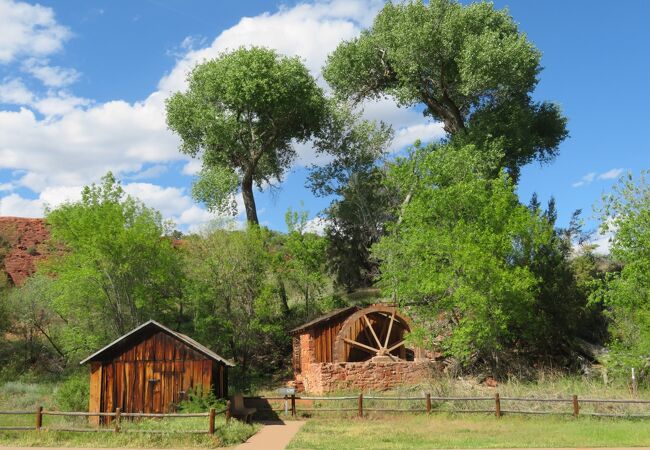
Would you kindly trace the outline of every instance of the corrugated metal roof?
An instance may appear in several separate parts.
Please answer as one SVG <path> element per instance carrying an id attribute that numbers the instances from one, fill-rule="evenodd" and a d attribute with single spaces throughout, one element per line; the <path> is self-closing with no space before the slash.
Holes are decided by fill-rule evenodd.
<path id="1" fill-rule="evenodd" d="M 344 314 L 354 312 L 360 309 L 358 306 L 350 306 L 331 311 L 328 313 L 318 317 L 290 331 L 291 335 L 299 332 L 313 327 L 317 325 L 334 319 Z"/>
<path id="2" fill-rule="evenodd" d="M 149 327 L 154 327 L 176 338 L 195 350 L 211 359 L 225 364 L 231 367 L 235 366 L 234 362 L 227 360 L 193 339 L 181 333 L 172 330 L 153 320 L 149 320 L 128 333 L 122 336 L 106 346 L 99 350 L 80 362 L 80 364 L 84 364 L 93 360 L 98 359 L 101 355 L 122 342 L 129 337 L 138 333 Z"/>

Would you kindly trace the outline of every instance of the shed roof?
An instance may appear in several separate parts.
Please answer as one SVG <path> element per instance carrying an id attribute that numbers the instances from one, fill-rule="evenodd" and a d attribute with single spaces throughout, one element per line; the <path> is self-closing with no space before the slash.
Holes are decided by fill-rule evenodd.
<path id="1" fill-rule="evenodd" d="M 348 315 L 360 309 L 358 306 L 350 306 L 348 307 L 340 308 L 318 317 L 290 331 L 291 334 L 295 334 L 300 332 L 314 327 L 325 323 L 338 318 L 344 315 Z"/>
<path id="2" fill-rule="evenodd" d="M 81 365 L 93 361 L 100 360 L 104 355 L 117 348 L 123 347 L 129 344 L 130 339 L 137 338 L 141 335 L 152 330 L 161 331 L 177 339 L 208 358 L 231 367 L 235 365 L 232 361 L 225 359 L 203 345 L 191 338 L 181 333 L 172 330 L 153 320 L 149 320 L 136 328 L 117 339 L 80 362 Z"/>

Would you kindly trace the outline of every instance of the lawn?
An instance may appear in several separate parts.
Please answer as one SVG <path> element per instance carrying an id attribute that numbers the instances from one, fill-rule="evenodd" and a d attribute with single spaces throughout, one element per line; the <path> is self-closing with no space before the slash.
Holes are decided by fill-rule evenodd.
<path id="1" fill-rule="evenodd" d="M 420 449 L 443 448 L 480 448 L 555 447 L 650 446 L 650 427 L 647 421 L 622 419 L 605 419 L 561 417 L 538 417 L 510 416 L 499 419 L 489 416 L 434 414 L 430 416 L 422 414 L 358 419 L 311 419 L 300 431 L 288 448 L 317 450 L 324 449 Z"/>

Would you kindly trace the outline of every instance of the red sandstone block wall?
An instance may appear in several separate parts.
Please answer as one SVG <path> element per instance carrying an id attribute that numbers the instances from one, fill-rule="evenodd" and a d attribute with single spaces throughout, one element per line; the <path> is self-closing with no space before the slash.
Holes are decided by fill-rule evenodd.
<path id="1" fill-rule="evenodd" d="M 302 378 L 306 392 L 314 394 L 321 394 L 329 392 L 345 390 L 352 391 L 377 391 L 388 390 L 399 386 L 416 384 L 433 376 L 437 369 L 436 363 L 429 361 L 409 361 L 383 362 L 369 361 L 365 362 L 345 363 L 311 363 L 308 371 L 303 371 Z"/>

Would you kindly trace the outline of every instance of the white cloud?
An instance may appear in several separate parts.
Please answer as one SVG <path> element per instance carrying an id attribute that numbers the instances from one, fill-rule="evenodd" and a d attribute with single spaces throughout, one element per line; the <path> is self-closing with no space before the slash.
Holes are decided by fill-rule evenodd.
<path id="1" fill-rule="evenodd" d="M 329 222 L 328 220 L 318 216 L 308 220 L 305 226 L 305 231 L 310 233 L 314 233 L 322 237 L 325 233 L 325 228 L 328 226 Z"/>
<path id="2" fill-rule="evenodd" d="M 613 168 L 615 169 L 611 169 L 608 171 L 603 173 L 598 176 L 598 179 L 603 180 L 617 179 L 624 171 L 624 169 L 622 168 Z"/>
<path id="3" fill-rule="evenodd" d="M 62 91 L 57 93 L 51 93 L 47 96 L 38 100 L 33 103 L 33 107 L 42 114 L 49 117 L 54 116 L 62 116 L 82 107 L 88 106 L 91 102 L 87 99 L 82 98 L 71 95 Z"/>
<path id="4" fill-rule="evenodd" d="M 202 167 L 202 163 L 200 160 L 196 159 L 191 159 L 191 160 L 187 162 L 184 166 L 182 170 L 182 174 L 192 176 L 198 174 Z"/>
<path id="5" fill-rule="evenodd" d="M 13 79 L 5 80 L 0 86 L 0 104 L 2 103 L 18 105 L 24 105 L 31 104 L 34 100 L 34 95 L 24 84 L 20 79 L 15 78 Z"/>
<path id="6" fill-rule="evenodd" d="M 131 180 L 140 180 L 157 178 L 168 171 L 168 167 L 162 164 L 158 164 L 130 175 L 127 175 L 123 178 Z"/>
<path id="7" fill-rule="evenodd" d="M 590 184 L 596 180 L 609 180 L 618 178 L 625 170 L 621 168 L 614 168 L 599 174 L 595 172 L 591 172 L 585 175 L 578 181 L 573 183 L 571 186 L 575 188 L 585 186 Z"/>
<path id="8" fill-rule="evenodd" d="M 572 184 L 573 187 L 580 187 L 589 184 L 594 180 L 596 176 L 596 172 L 590 172 L 582 177 L 579 181 Z"/>
<path id="9" fill-rule="evenodd" d="M 72 36 L 69 29 L 57 23 L 53 10 L 47 7 L 9 0 L 0 0 L 0 63 L 9 63 L 19 56 L 46 56 L 61 50 L 64 42 Z"/>
<path id="10" fill-rule="evenodd" d="M 605 255 L 610 254 L 611 244 L 614 234 L 613 232 L 608 232 L 608 233 L 596 235 L 589 243 L 595 246 L 594 253 Z"/>
<path id="11" fill-rule="evenodd" d="M 397 151 L 407 146 L 412 144 L 418 139 L 425 143 L 440 140 L 446 135 L 441 122 L 429 122 L 429 123 L 413 125 L 399 129 L 396 133 L 393 141 L 392 148 L 393 151 Z"/>
<path id="12" fill-rule="evenodd" d="M 30 58 L 24 62 L 22 66 L 23 71 L 30 74 L 35 78 L 41 81 L 45 86 L 52 87 L 64 87 L 75 83 L 80 77 L 80 73 L 74 69 L 48 65 L 47 60 L 39 60 L 35 58 Z"/>
<path id="13" fill-rule="evenodd" d="M 60 187 L 49 187 L 42 191 L 38 197 L 34 199 L 30 199 L 23 197 L 16 193 L 12 193 L 0 199 L 0 215 L 5 216 L 30 217 L 43 217 L 45 208 L 48 207 L 54 208 L 68 201 L 75 201 L 80 199 L 81 186 L 71 187 L 72 186 Z"/>

